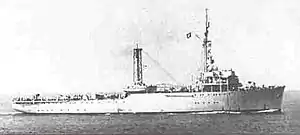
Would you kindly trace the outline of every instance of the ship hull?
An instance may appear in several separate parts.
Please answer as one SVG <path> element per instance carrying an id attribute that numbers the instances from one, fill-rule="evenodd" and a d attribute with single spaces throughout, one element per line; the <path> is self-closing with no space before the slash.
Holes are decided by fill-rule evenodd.
<path id="1" fill-rule="evenodd" d="M 124 99 L 108 100 L 73 101 L 57 103 L 31 104 L 32 105 L 17 104 L 13 104 L 13 108 L 17 111 L 25 113 L 46 114 L 79 114 L 102 113 L 173 113 L 196 112 L 224 111 L 243 112 L 267 110 L 272 109 L 281 110 L 284 87 L 279 87 L 274 89 L 255 90 L 220 92 L 210 92 L 176 93 L 165 93 L 133 94 Z"/>

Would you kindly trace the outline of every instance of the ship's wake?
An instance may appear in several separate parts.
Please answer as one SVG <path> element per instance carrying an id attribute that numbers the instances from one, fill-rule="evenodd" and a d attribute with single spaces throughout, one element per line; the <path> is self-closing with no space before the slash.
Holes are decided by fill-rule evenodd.
<path id="1" fill-rule="evenodd" d="M 243 112 L 239 112 L 225 111 L 211 111 L 207 112 L 195 112 L 190 114 L 240 114 Z"/>
<path id="2" fill-rule="evenodd" d="M 0 115 L 9 115 L 22 114 L 22 112 L 10 111 L 12 112 L 0 112 Z"/>
<path id="3" fill-rule="evenodd" d="M 267 109 L 269 110 L 264 110 L 253 112 L 254 113 L 268 113 L 279 112 L 281 110 L 277 109 Z"/>
<path id="4" fill-rule="evenodd" d="M 202 115 L 219 114 L 256 114 L 267 113 L 271 113 L 282 112 L 278 109 L 268 109 L 268 110 L 252 111 L 214 111 L 200 112 L 196 112 L 184 113 L 187 114 Z M 12 112 L 0 112 L 0 116 L 3 115 L 15 115 L 22 114 L 26 114 L 28 113 L 18 112 L 10 111 Z M 166 113 L 169 115 L 173 115 L 182 114 L 183 112 L 179 113 Z M 116 113 L 114 113 L 107 113 L 103 114 L 106 116 L 110 116 L 111 115 Z M 135 113 L 124 113 L 127 114 L 137 114 Z M 149 114 L 158 114 L 156 113 L 146 113 Z M 118 114 L 123 115 L 123 113 L 117 113 Z"/>
<path id="5" fill-rule="evenodd" d="M 190 114 L 252 114 L 267 113 L 272 113 L 281 111 L 278 109 L 268 109 L 268 110 L 252 111 L 242 112 L 244 111 L 217 111 L 201 112 L 194 112 Z"/>

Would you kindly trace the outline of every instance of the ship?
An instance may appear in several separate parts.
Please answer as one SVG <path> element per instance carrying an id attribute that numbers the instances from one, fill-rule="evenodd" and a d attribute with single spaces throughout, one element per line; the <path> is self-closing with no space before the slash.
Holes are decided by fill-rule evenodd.
<path id="1" fill-rule="evenodd" d="M 133 83 L 122 90 L 122 92 L 114 93 L 103 92 L 86 94 L 64 94 L 51 97 L 44 96 L 40 94 L 36 94 L 28 97 L 14 97 L 12 101 L 12 108 L 19 112 L 37 114 L 90 114 L 95 113 L 100 114 L 123 113 L 182 113 L 213 112 L 250 112 L 254 111 L 259 112 L 269 112 L 268 110 L 282 111 L 282 103 L 285 86 L 256 86 L 256 83 L 251 81 L 247 82 L 246 85 L 241 83 L 234 70 L 220 70 L 215 64 L 211 51 L 212 42 L 208 38 L 210 23 L 208 19 L 207 9 L 206 9 L 204 38 L 201 42 L 202 47 L 201 60 L 201 69 L 188 85 L 158 84 L 160 85 L 146 85 L 143 80 L 143 70 L 142 55 L 143 49 L 137 45 L 133 49 Z M 192 32 L 186 34 L 187 38 L 191 38 Z"/>

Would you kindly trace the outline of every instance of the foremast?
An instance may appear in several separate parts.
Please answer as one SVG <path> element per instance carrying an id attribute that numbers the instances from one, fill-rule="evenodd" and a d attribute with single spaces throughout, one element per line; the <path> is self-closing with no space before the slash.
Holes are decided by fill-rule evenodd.
<path id="1" fill-rule="evenodd" d="M 240 85 L 238 77 L 236 76 L 234 71 L 232 70 L 219 70 L 217 66 L 215 64 L 211 51 L 212 44 L 211 40 L 209 40 L 208 36 L 209 32 L 210 24 L 208 13 L 208 9 L 205 9 L 205 29 L 203 42 L 202 44 L 203 54 L 201 59 L 203 60 L 201 66 L 202 64 L 202 69 L 198 78 L 196 82 L 197 89 L 203 91 L 212 92 L 233 90 L 237 90 Z M 199 38 L 197 35 L 196 36 Z"/>
<path id="2" fill-rule="evenodd" d="M 214 70 L 218 70 L 218 68 L 214 65 L 214 61 L 213 57 L 211 53 L 211 49 L 212 43 L 211 45 L 211 40 L 208 39 L 209 30 L 210 24 L 208 17 L 208 9 L 205 9 L 206 13 L 205 30 L 204 37 L 205 35 L 203 42 L 203 53 L 204 51 L 203 56 L 204 61 L 203 64 L 203 72 L 210 72 Z"/>
<path id="3" fill-rule="evenodd" d="M 205 36 L 203 42 L 204 56 L 203 71 L 203 72 L 207 72 L 208 65 L 207 61 L 208 63 L 208 44 L 212 42 L 208 40 L 208 33 L 209 33 L 208 29 L 210 25 L 210 22 L 208 20 L 208 15 L 207 13 L 208 9 L 205 9 L 206 13 L 205 27 L 205 31 L 204 36 Z"/>

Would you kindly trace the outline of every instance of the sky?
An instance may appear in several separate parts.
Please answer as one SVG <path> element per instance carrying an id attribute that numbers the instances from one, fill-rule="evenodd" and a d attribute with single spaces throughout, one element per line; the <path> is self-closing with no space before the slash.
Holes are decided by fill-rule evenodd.
<path id="1" fill-rule="evenodd" d="M 196 74 L 200 64 L 201 48 L 201 40 L 196 38 L 186 39 L 186 33 L 193 31 L 203 37 L 205 21 L 205 8 L 209 9 L 209 17 L 211 25 L 209 38 L 212 42 L 212 51 L 217 65 L 223 69 L 234 69 L 239 76 L 241 81 L 255 80 L 258 84 L 277 85 L 286 85 L 287 90 L 295 90 L 300 88 L 300 52 L 300 2 L 296 0 L 253 0 L 249 1 L 231 0 L 223 1 L 209 0 L 96 0 L 0 0 L 0 94 L 48 93 L 114 91 L 122 91 L 122 87 L 132 83 L 132 48 L 135 47 L 135 42 L 139 42 L 141 47 L 180 83 L 190 83 L 192 74 Z M 148 84 L 154 84 L 162 82 L 172 83 L 172 79 L 164 72 L 147 56 L 143 54 L 143 62 L 147 67 L 144 72 L 144 81 Z"/>

